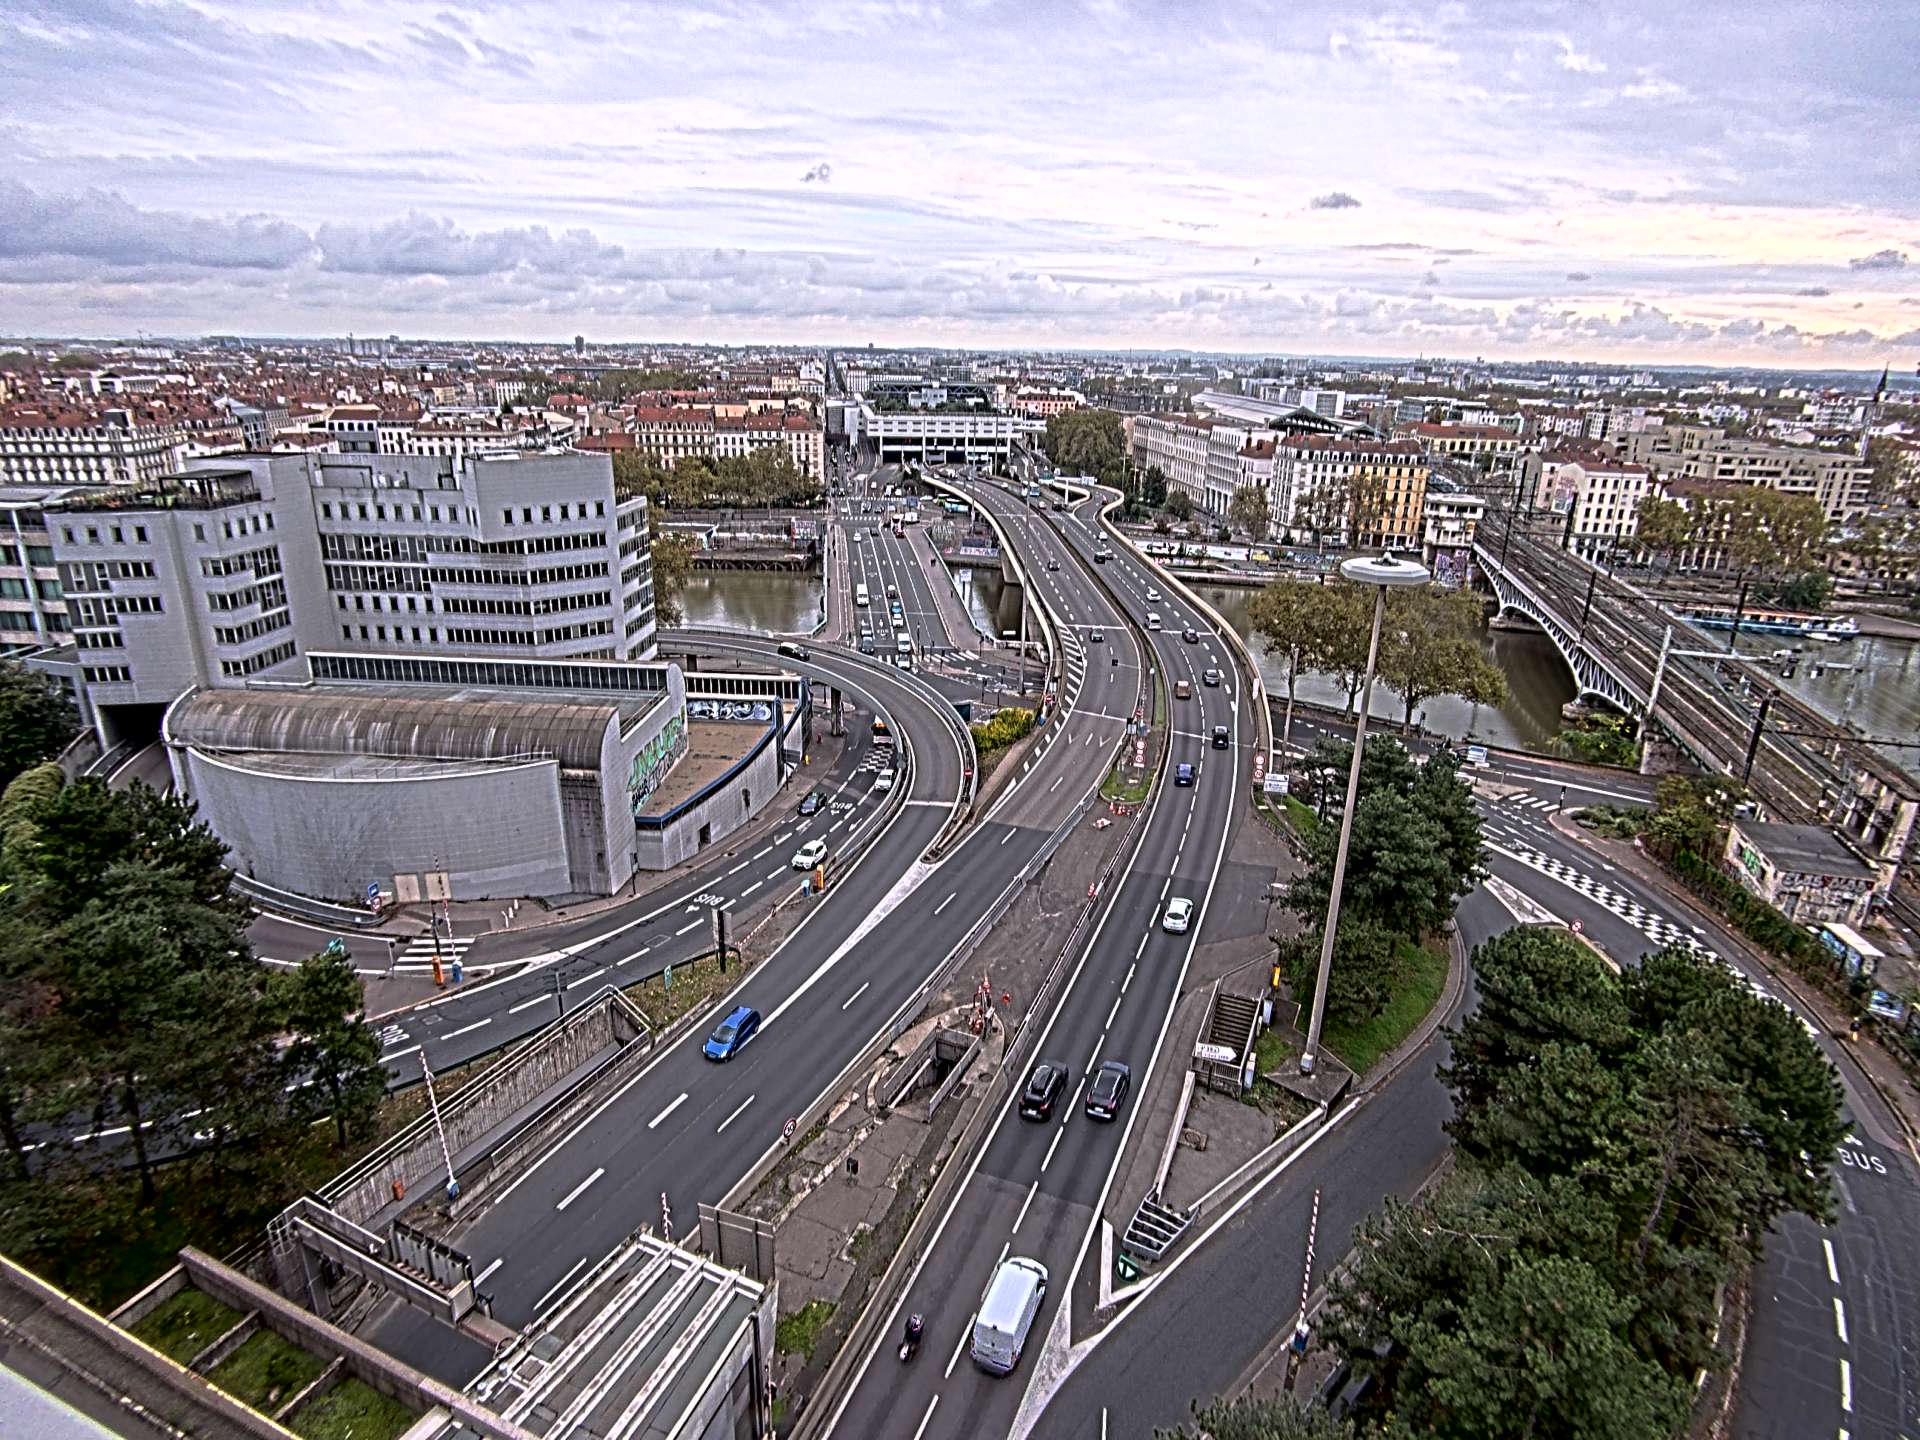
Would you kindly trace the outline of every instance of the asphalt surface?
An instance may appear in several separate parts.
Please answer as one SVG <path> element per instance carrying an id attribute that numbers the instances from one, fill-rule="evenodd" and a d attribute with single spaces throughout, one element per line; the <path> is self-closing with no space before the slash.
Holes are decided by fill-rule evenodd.
<path id="1" fill-rule="evenodd" d="M 1135 1112 L 1129 1103 L 1116 1124 L 1092 1121 L 1082 1113 L 1083 1085 L 1100 1062 L 1118 1058 L 1134 1072 L 1132 1099 L 1145 1091 L 1154 1064 L 1171 1063 L 1162 1042 L 1188 960 L 1204 935 L 1226 844 L 1243 809 L 1251 766 L 1251 722 L 1223 642 L 1191 607 L 1175 599 L 1148 597 L 1159 581 L 1124 551 L 1098 569 L 1133 615 L 1159 611 L 1167 628 L 1150 637 L 1168 682 L 1187 679 L 1193 698 L 1168 700 L 1173 732 L 1168 764 L 1191 763 L 1198 773 L 1192 787 L 1161 782 L 1150 805 L 1138 846 L 1112 886 L 1091 936 L 1075 958 L 1057 1008 L 1045 1025 L 1034 1056 L 1066 1065 L 1074 1080 L 1046 1123 L 1023 1122 L 1010 1099 L 898 1309 L 925 1315 L 928 1336 L 918 1361 L 904 1370 L 892 1354 L 895 1325 L 888 1324 L 834 1423 L 835 1434 L 931 1437 L 1007 1434 L 1014 1424 L 1023 1386 L 975 1369 L 965 1351 L 978 1300 L 1000 1258 L 1012 1253 L 1039 1260 L 1052 1277 L 1028 1350 L 1069 1344 L 1084 1302 L 1078 1279 Z M 1089 592 L 1094 534 L 1089 504 L 1058 521 L 996 486 L 968 482 L 959 487 L 998 518 L 1001 528 L 1026 555 L 1044 555 L 1064 537 L 1075 559 L 1034 571 L 1035 587 L 1092 650 L 1121 641 L 1110 602 Z M 1165 904 L 1173 896 L 1193 898 L 1199 908 L 1186 935 L 1171 935 L 1160 927 Z M 1230 749 L 1213 750 L 1207 735 L 1216 722 L 1230 726 Z M 1200 673 L 1211 666 L 1227 675 L 1219 688 L 1203 686 Z M 1198 632 L 1193 644 L 1180 638 L 1188 624 Z"/>
<path id="2" fill-rule="evenodd" d="M 948 817 L 960 781 L 958 756 L 942 755 L 948 718 L 922 700 L 919 682 L 830 647 L 814 645 L 809 666 L 885 696 L 917 755 L 910 802 L 782 948 L 735 991 L 732 1000 L 753 1005 L 766 1017 L 760 1033 L 730 1064 L 713 1065 L 699 1055 L 704 1034 L 692 1033 L 662 1051 L 643 1072 L 501 1190 L 489 1209 L 459 1237 L 503 1323 L 524 1326 L 578 1273 L 641 1223 L 659 1224 L 662 1193 L 684 1227 L 701 1201 L 716 1201 L 779 1139 L 784 1121 L 834 1080 L 840 1069 L 922 983 L 1105 771 L 1122 727 L 1116 693 L 1135 694 L 1133 682 L 1083 687 L 1084 663 L 1069 644 L 1060 714 L 981 823 L 937 865 L 917 859 Z M 368 1338 L 447 1383 L 464 1384 L 485 1361 L 476 1345 L 424 1316 L 396 1309 L 371 1326 Z M 633 944 L 625 934 L 571 958 L 569 964 L 604 963 Z M 702 645 L 752 647 L 744 637 L 701 636 Z M 513 987 L 503 984 L 491 1003 L 499 1014 Z"/>

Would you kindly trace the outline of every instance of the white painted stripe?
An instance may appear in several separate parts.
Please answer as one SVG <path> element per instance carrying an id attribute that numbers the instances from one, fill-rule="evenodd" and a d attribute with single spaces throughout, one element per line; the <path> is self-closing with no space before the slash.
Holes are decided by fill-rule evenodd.
<path id="1" fill-rule="evenodd" d="M 843 1012 L 851 1006 L 870 986 L 871 982 L 867 980 L 839 1007 Z"/>
<path id="2" fill-rule="evenodd" d="M 688 1099 L 688 1092 L 682 1092 L 676 1099 L 671 1102 L 657 1115 L 649 1123 L 647 1129 L 654 1130 Z"/>
<path id="3" fill-rule="evenodd" d="M 1831 1282 L 1836 1285 L 1840 1284 L 1837 1268 L 1835 1252 L 1830 1239 L 1824 1237 L 1822 1242 L 1825 1253 L 1826 1264 Z"/>
<path id="4" fill-rule="evenodd" d="M 1043 1160 L 1040 1171 L 1044 1174 L 1064 1133 L 1064 1127 L 1056 1132 Z"/>
<path id="5" fill-rule="evenodd" d="M 490 1016 L 450 1032 L 440 1038 L 444 1041 L 449 1040 L 485 1027 L 493 1022 L 494 1017 Z"/>
<path id="6" fill-rule="evenodd" d="M 703 922 L 699 920 L 695 920 L 675 932 L 675 937 L 684 936 L 700 926 Z"/>
<path id="7" fill-rule="evenodd" d="M 1010 1233 L 1017 1235 L 1021 1225 L 1037 1191 L 1038 1180 L 1036 1179 L 1032 1184 L 1013 1225 Z"/>
<path id="8" fill-rule="evenodd" d="M 767 882 L 760 880 L 744 888 L 741 892 L 739 898 L 743 900 L 757 891 Z"/>
<path id="9" fill-rule="evenodd" d="M 717 1126 L 716 1134 L 721 1133 L 750 1105 L 757 1096 L 751 1094 Z"/>
<path id="10" fill-rule="evenodd" d="M 545 993 L 536 995 L 509 1008 L 506 1013 L 513 1014 L 533 1007 L 551 999 L 550 995 Z"/>
<path id="11" fill-rule="evenodd" d="M 384 1054 L 379 1058 L 382 1064 L 390 1063 L 416 1053 L 420 1052 L 421 1046 L 416 1044 L 394 1052 Z"/>
<path id="12" fill-rule="evenodd" d="M 957 892 L 953 892 L 947 897 L 934 909 L 933 914 L 937 916 L 956 898 Z"/>
<path id="13" fill-rule="evenodd" d="M 596 1169 L 555 1206 L 557 1211 L 564 1211 L 589 1187 L 605 1173 L 604 1166 Z"/>
<path id="14" fill-rule="evenodd" d="M 1842 1358 L 1840 1362 L 1841 1388 L 1841 1401 L 1843 1411 L 1850 1414 L 1853 1408 L 1852 1399 L 1852 1386 L 1851 1367 L 1848 1359 Z"/>
<path id="15" fill-rule="evenodd" d="M 476 1286 L 482 1283 L 498 1270 L 504 1263 L 504 1256 L 497 1258 L 477 1275 L 474 1282 Z"/>
<path id="16" fill-rule="evenodd" d="M 566 984 L 565 988 L 569 991 L 594 980 L 605 974 L 607 967 L 602 967 Z"/>
<path id="17" fill-rule="evenodd" d="M 1849 1344 L 1850 1342 L 1843 1301 L 1840 1297 L 1836 1296 L 1832 1300 L 1833 1305 L 1836 1331 L 1841 1344 Z"/>
<path id="18" fill-rule="evenodd" d="M 534 1308 L 536 1314 L 541 1312 L 549 1300 L 567 1285 L 588 1262 L 587 1257 L 583 1256 L 551 1287 L 536 1301 Z"/>

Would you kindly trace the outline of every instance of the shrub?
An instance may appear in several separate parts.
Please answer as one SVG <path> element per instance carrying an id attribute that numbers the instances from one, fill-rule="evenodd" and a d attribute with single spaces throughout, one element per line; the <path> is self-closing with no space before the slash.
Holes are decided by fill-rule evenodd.
<path id="1" fill-rule="evenodd" d="M 1000 710 L 990 720 L 970 726 L 977 748 L 983 756 L 1011 745 L 1033 731 L 1039 721 L 1036 710 L 1009 706 Z"/>

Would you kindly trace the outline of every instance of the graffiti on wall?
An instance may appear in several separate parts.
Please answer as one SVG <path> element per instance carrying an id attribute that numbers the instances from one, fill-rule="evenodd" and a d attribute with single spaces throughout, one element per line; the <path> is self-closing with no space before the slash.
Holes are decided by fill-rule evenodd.
<path id="1" fill-rule="evenodd" d="M 772 701 L 728 701 L 703 699 L 687 701 L 687 714 L 690 719 L 740 721 L 768 723 L 774 719 L 774 707 Z"/>
<path id="2" fill-rule="evenodd" d="M 657 790 L 674 763 L 684 751 L 687 745 L 686 716 L 678 714 L 671 716 L 658 734 L 641 747 L 631 763 L 627 784 L 632 815 L 636 818 L 641 814 L 649 797 Z"/>

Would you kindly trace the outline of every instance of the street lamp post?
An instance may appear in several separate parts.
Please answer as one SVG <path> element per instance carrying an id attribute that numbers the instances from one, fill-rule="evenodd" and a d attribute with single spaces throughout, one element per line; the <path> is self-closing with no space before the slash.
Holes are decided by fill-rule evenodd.
<path id="1" fill-rule="evenodd" d="M 1306 1043 L 1298 1065 L 1302 1074 L 1313 1074 L 1316 1062 L 1348 853 L 1385 608 L 1389 589 L 1425 584 L 1431 573 L 1417 562 L 1397 559 L 1389 552 L 1376 559 L 1354 558 L 1340 564 L 1341 575 L 1353 583 L 1378 587 L 1367 658 L 1360 694 L 1359 710 L 1330 888 L 1329 900 Z"/>

